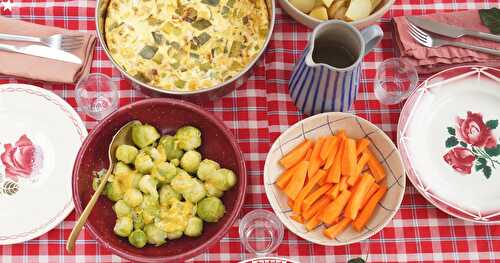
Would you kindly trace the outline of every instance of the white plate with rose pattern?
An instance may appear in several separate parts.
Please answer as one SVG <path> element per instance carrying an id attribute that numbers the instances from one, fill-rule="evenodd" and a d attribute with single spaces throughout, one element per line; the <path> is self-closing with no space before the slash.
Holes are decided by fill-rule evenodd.
<path id="1" fill-rule="evenodd" d="M 0 133 L 0 212 L 0 245 L 19 243 L 40 236 L 53 228 L 63 220 L 73 209 L 71 179 L 73 164 L 79 148 L 87 134 L 86 128 L 78 115 L 69 104 L 52 92 L 34 86 L 22 84 L 5 84 L 0 86 L 0 122 L 2 126 Z"/>
<path id="2" fill-rule="evenodd" d="M 446 213 L 462 219 L 482 223 L 500 223 L 500 129 L 499 125 L 500 113 L 500 69 L 475 66 L 462 66 L 443 71 L 424 81 L 416 92 L 409 97 L 401 113 L 398 128 L 398 146 L 402 155 L 410 181 L 427 200 Z"/>

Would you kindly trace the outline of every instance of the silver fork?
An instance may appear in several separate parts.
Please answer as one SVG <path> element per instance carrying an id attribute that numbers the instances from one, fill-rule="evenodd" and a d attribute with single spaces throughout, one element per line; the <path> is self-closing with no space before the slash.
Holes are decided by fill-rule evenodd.
<path id="1" fill-rule="evenodd" d="M 83 45 L 84 36 L 80 35 L 69 35 L 57 34 L 47 37 L 36 37 L 19 35 L 5 34 L 0 33 L 0 40 L 21 41 L 40 43 L 52 48 L 68 51 L 74 50 L 79 48 Z"/>
<path id="2" fill-rule="evenodd" d="M 450 41 L 434 36 L 432 36 L 416 26 L 409 22 L 408 21 L 410 35 L 419 43 L 424 46 L 434 48 L 448 45 L 449 46 L 454 46 L 473 50 L 493 55 L 500 56 L 500 50 L 493 49 L 484 47 L 476 46 L 460 42 L 454 42 Z"/>

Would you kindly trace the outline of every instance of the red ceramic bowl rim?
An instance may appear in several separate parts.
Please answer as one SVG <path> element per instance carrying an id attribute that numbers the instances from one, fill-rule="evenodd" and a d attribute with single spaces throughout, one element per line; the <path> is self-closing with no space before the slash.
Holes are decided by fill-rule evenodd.
<path id="1" fill-rule="evenodd" d="M 95 137 L 111 122 L 115 119 L 117 115 L 132 108 L 146 104 L 166 104 L 185 108 L 197 112 L 216 125 L 230 141 L 232 148 L 237 152 L 236 156 L 240 172 L 239 192 L 233 211 L 228 215 L 229 219 L 225 225 L 213 236 L 200 246 L 177 255 L 173 256 L 154 257 L 133 255 L 125 251 L 116 248 L 112 246 L 98 235 L 94 227 L 86 223 L 85 226 L 99 243 L 110 249 L 113 253 L 131 261 L 148 262 L 180 261 L 192 258 L 199 254 L 220 240 L 226 233 L 236 220 L 243 205 L 246 192 L 247 180 L 245 163 L 243 155 L 233 135 L 222 121 L 204 109 L 192 103 L 175 99 L 163 98 L 155 98 L 142 100 L 125 106 L 115 111 L 100 122 L 89 134 L 82 145 L 79 151 L 73 168 L 72 179 L 72 187 L 73 199 L 77 216 L 79 216 L 83 210 L 79 196 L 77 186 L 77 174 L 76 167 L 80 167 L 83 154 L 89 146 L 91 140 Z"/>

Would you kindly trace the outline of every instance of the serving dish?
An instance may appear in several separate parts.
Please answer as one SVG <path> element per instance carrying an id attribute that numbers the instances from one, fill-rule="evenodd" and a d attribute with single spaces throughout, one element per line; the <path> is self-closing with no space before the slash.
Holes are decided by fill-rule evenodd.
<path id="1" fill-rule="evenodd" d="M 139 89 L 146 95 L 154 97 L 169 97 L 183 99 L 198 103 L 202 103 L 222 97 L 244 83 L 253 72 L 253 68 L 257 64 L 265 50 L 270 40 L 274 28 L 275 12 L 275 5 L 274 0 L 266 0 L 269 20 L 269 27 L 263 46 L 251 62 L 246 65 L 239 73 L 226 81 L 212 87 L 193 91 L 184 91 L 166 90 L 150 85 L 131 75 L 121 68 L 111 55 L 106 42 L 104 29 L 107 10 L 110 0 L 100 0 L 97 2 L 96 13 L 96 26 L 99 39 L 102 46 L 107 56 L 116 68 L 127 78 L 132 81 L 133 85 Z"/>
<path id="2" fill-rule="evenodd" d="M 346 245 L 364 240 L 377 233 L 388 224 L 399 208 L 404 194 L 405 186 L 405 172 L 400 154 L 391 140 L 383 131 L 363 118 L 348 113 L 330 112 L 312 116 L 293 125 L 278 137 L 272 146 L 266 159 L 264 170 L 264 184 L 267 197 L 274 211 L 286 227 L 295 234 L 313 243 L 328 246 Z M 321 226 L 311 231 L 307 231 L 304 225 L 291 219 L 292 212 L 287 203 L 287 198 L 274 183 L 284 170 L 278 163 L 284 154 L 303 142 L 305 138 L 314 139 L 335 133 L 342 128 L 348 137 L 359 139 L 364 137 L 370 140 L 370 149 L 382 164 L 387 174 L 385 180 L 388 190 L 385 196 L 375 210 L 373 217 L 361 232 L 357 232 L 350 226 L 342 233 L 334 239 L 329 239 L 322 234 L 326 226 Z"/>
<path id="3" fill-rule="evenodd" d="M 85 126 L 79 116 L 70 105 L 54 93 L 38 87 L 24 84 L 5 84 L 0 86 L 0 121 L 5 125 L 0 134 L 0 211 L 0 220 L 1 224 L 0 233 L 0 245 L 5 245 L 23 242 L 40 236 L 58 225 L 73 209 L 70 173 L 79 148 L 88 133 Z"/>
<path id="4" fill-rule="evenodd" d="M 127 240 L 116 236 L 113 231 L 116 217 L 111 207 L 113 203 L 105 198 L 99 199 L 87 221 L 86 226 L 99 243 L 110 249 L 114 253 L 131 261 L 146 262 L 179 262 L 195 256 L 217 242 L 225 234 L 235 221 L 242 206 L 246 190 L 246 173 L 244 160 L 241 152 L 233 136 L 220 120 L 198 106 L 187 102 L 165 98 L 163 99 L 148 99 L 125 106 L 116 111 L 100 122 L 90 134 L 80 149 L 73 171 L 73 197 L 77 213 L 80 214 L 93 193 L 92 184 L 92 173 L 107 166 L 107 156 L 106 151 L 112 136 L 121 126 L 132 120 L 138 120 L 156 127 L 163 134 L 168 134 L 183 126 L 188 124 L 198 127 L 202 132 L 203 136 L 200 151 L 204 157 L 218 161 L 223 166 L 234 171 L 238 175 L 237 185 L 229 191 L 225 192 L 222 200 L 226 208 L 226 214 L 216 223 L 205 225 L 203 233 L 199 238 L 193 238 L 183 237 L 177 240 L 169 241 L 164 245 L 159 247 L 149 246 L 139 249 L 128 244 Z"/>
<path id="5" fill-rule="evenodd" d="M 500 153 L 498 120 L 500 116 L 500 69 L 477 66 L 462 66 L 443 71 L 432 76 L 423 82 L 414 94 L 410 96 L 402 110 L 398 125 L 398 144 L 410 180 L 417 190 L 431 203 L 441 210 L 455 217 L 478 223 L 500 223 L 500 197 L 497 192 L 500 181 Z"/>

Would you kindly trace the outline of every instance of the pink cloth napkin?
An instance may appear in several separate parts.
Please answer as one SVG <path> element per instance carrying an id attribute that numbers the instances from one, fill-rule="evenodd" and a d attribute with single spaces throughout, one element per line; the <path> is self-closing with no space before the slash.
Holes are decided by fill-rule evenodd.
<path id="1" fill-rule="evenodd" d="M 55 34 L 61 34 L 84 35 L 83 46 L 79 49 L 70 52 L 79 57 L 82 61 L 81 65 L 22 54 L 0 51 L 0 74 L 16 76 L 16 77 L 25 78 L 50 82 L 71 83 L 75 83 L 83 76 L 89 73 L 92 62 L 93 53 L 96 42 L 96 38 L 95 34 L 77 32 L 60 28 L 40 25 L 18 20 L 6 18 L 0 16 L 0 33 L 45 37 Z M 35 43 L 8 41 L 0 40 L 0 43 L 21 46 L 31 45 Z"/>
<path id="2" fill-rule="evenodd" d="M 463 65 L 474 64 L 495 67 L 500 66 L 500 57 L 461 48 L 449 46 L 445 46 L 437 48 L 427 48 L 417 43 L 409 34 L 407 21 L 405 17 L 394 17 L 395 29 L 395 41 L 401 57 L 416 67 L 418 73 L 426 74 L 441 71 L 447 68 Z M 440 13 L 422 16 L 427 19 L 470 29 L 489 33 L 489 29 L 481 23 L 478 10 L 465 11 L 449 13 Z M 480 39 L 466 36 L 458 39 L 452 40 L 500 50 L 500 43 Z"/>

